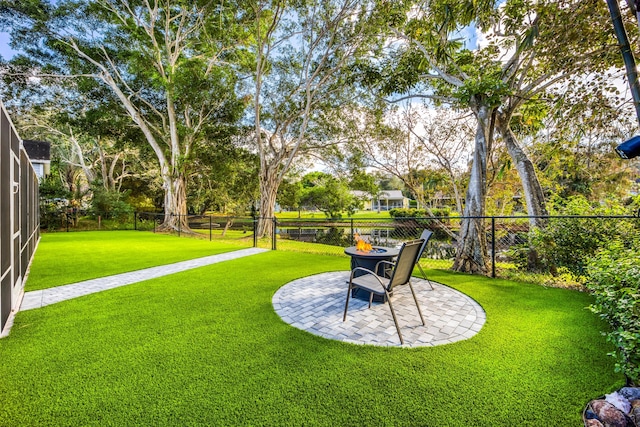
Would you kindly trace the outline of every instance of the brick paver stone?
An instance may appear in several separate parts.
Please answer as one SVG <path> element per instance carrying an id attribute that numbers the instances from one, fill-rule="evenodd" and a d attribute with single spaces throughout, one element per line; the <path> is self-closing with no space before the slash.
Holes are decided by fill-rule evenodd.
<path id="1" fill-rule="evenodd" d="M 367 301 L 351 297 L 346 321 L 342 322 L 349 276 L 348 271 L 318 274 L 295 280 L 281 287 L 272 298 L 273 307 L 283 321 L 295 327 L 323 337 L 352 343 L 382 346 L 401 346 L 388 304 L 376 303 L 369 309 Z M 433 291 L 424 279 L 413 278 L 412 282 L 425 319 L 426 326 L 422 325 L 408 286 L 401 286 L 394 289 L 392 301 L 404 339 L 406 347 L 432 346 L 446 344 L 471 338 L 479 332 L 486 320 L 485 312 L 479 304 L 465 294 L 444 285 L 433 282 Z"/>

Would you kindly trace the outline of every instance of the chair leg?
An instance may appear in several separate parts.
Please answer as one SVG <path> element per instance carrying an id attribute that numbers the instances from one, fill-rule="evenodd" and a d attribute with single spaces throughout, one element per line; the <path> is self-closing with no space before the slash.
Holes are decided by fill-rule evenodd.
<path id="1" fill-rule="evenodd" d="M 404 343 L 400 328 L 392 305 L 391 300 L 387 292 L 387 297 L 392 316 L 397 330 L 401 345 L 402 344 L 405 344 Z"/>
<path id="2" fill-rule="evenodd" d="M 431 290 L 434 290 L 433 286 L 430 281 L 427 277 L 419 262 L 418 261 L 417 265 L 419 269 L 422 274 L 423 278 L 427 281 L 431 288 Z"/>
<path id="3" fill-rule="evenodd" d="M 343 318 L 343 322 L 346 321 L 347 311 L 350 297 L 351 289 L 351 283 L 349 283 L 346 300 L 344 313 Z"/>
<path id="4" fill-rule="evenodd" d="M 408 282 L 410 283 L 408 283 L 418 310 L 418 312 L 422 322 L 422 325 L 425 325 L 425 321 L 424 321 L 422 313 L 413 287 L 411 283 L 411 281 Z"/>
<path id="5" fill-rule="evenodd" d="M 372 304 L 373 296 L 374 296 L 373 292 L 370 292 L 369 303 L 369 304 L 368 308 L 370 309 Z"/>

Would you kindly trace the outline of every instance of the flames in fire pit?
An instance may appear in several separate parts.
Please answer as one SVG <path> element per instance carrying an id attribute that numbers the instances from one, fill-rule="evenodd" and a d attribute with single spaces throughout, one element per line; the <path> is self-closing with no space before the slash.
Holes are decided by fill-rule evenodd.
<path id="1" fill-rule="evenodd" d="M 366 242 L 362 239 L 360 237 L 356 232 L 354 235 L 354 239 L 356 242 L 356 250 L 362 252 L 369 252 L 372 250 L 372 246 L 370 243 Z"/>

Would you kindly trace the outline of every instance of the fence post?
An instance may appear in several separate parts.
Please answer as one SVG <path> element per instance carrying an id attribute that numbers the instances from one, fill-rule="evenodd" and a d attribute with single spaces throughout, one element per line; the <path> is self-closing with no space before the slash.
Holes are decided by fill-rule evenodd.
<path id="1" fill-rule="evenodd" d="M 137 212 L 134 212 L 134 230 L 137 231 Z"/>
<path id="2" fill-rule="evenodd" d="M 495 237 L 496 233 L 495 224 L 495 217 L 491 217 L 492 239 L 492 277 L 495 278 L 496 276 L 496 255 L 495 253 L 496 249 L 496 242 Z"/>
<path id="3" fill-rule="evenodd" d="M 212 241 L 212 217 L 213 216 L 209 215 L 209 233 L 210 241 Z"/>
<path id="4" fill-rule="evenodd" d="M 354 221 L 352 217 L 350 220 L 351 242 L 351 245 L 353 245 L 355 244 L 354 233 Z"/>
<path id="5" fill-rule="evenodd" d="M 179 214 L 177 214 L 178 222 L 178 237 L 182 236 L 181 235 L 181 215 Z"/>
<path id="6" fill-rule="evenodd" d="M 273 223 L 272 240 L 272 250 L 277 250 L 276 238 L 277 236 L 277 218 L 274 216 L 272 219 Z"/>
<path id="7" fill-rule="evenodd" d="M 253 220 L 253 246 L 255 249 L 258 245 L 257 244 L 257 218 L 254 217 Z"/>

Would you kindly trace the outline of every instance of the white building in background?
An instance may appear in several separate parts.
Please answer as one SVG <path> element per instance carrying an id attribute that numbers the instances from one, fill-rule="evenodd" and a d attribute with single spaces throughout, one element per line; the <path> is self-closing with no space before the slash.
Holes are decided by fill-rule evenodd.
<path id="1" fill-rule="evenodd" d="M 375 198 L 368 193 L 363 191 L 353 190 L 352 193 L 354 196 L 364 200 L 364 210 L 379 211 L 387 211 L 396 208 L 409 208 L 409 199 L 404 196 L 400 190 L 387 190 L 380 192 Z"/>

